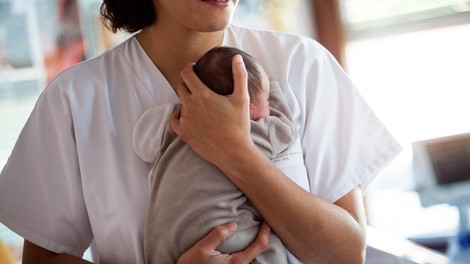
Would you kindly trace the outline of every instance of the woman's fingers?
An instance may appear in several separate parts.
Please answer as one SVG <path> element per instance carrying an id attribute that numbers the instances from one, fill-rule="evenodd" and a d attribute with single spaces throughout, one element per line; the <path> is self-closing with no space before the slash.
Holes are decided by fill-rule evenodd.
<path id="1" fill-rule="evenodd" d="M 249 131 L 250 107 L 249 108 L 250 100 L 248 90 L 247 76 L 248 76 L 245 65 L 241 56 L 236 54 L 232 59 L 232 72 L 234 84 L 234 89 L 233 94 L 228 96 L 234 105 L 237 106 L 239 111 L 243 114 L 244 118 L 244 127 L 245 125 Z"/>
<path id="2" fill-rule="evenodd" d="M 169 119 L 169 124 L 173 131 L 179 136 L 180 136 L 181 132 L 181 126 L 180 119 L 182 108 L 180 107 L 178 108 L 176 108 L 174 112 L 172 114 Z"/>
<path id="3" fill-rule="evenodd" d="M 209 250 L 216 250 L 220 243 L 235 233 L 237 229 L 237 225 L 234 221 L 229 223 L 225 224 L 214 228 L 202 239 L 197 243 L 197 245 Z"/>
<path id="4" fill-rule="evenodd" d="M 198 94 L 213 93 L 199 78 L 196 74 L 193 69 L 194 64 L 190 63 L 185 66 L 182 70 L 180 74 L 184 82 L 184 83 L 177 87 L 177 93 L 184 105 L 185 102 L 184 99 L 193 94 Z M 245 65 L 242 56 L 236 54 L 232 59 L 232 72 L 234 84 L 234 90 L 232 96 L 238 100 L 249 102 L 249 97 L 247 85 L 247 73 Z"/>
<path id="5" fill-rule="evenodd" d="M 187 97 L 188 99 L 191 95 L 191 92 L 187 85 L 185 83 L 181 83 L 181 84 L 177 86 L 175 90 L 178 96 L 183 104 L 187 101 Z"/>
<path id="6" fill-rule="evenodd" d="M 237 226 L 235 222 L 231 222 L 217 227 L 216 227 L 210 231 L 207 235 L 181 256 L 178 261 L 178 264 L 194 263 L 215 264 L 231 264 L 250 263 L 267 249 L 269 242 L 270 232 L 270 228 L 267 224 L 263 223 L 256 239 L 253 243 L 244 250 L 233 254 L 224 254 L 218 251 L 217 248 L 220 243 L 232 235 L 236 232 Z"/>
<path id="7" fill-rule="evenodd" d="M 232 222 L 227 224 L 216 227 L 213 229 L 203 238 L 187 251 L 183 253 L 178 260 L 177 264 L 190 264 L 194 263 L 209 264 L 226 264 L 237 263 L 231 261 L 231 256 L 227 254 L 223 254 L 217 251 L 216 249 L 220 243 L 236 232 L 237 226 L 235 222 Z M 250 263 L 249 262 L 242 262 L 244 263 Z"/>
<path id="8" fill-rule="evenodd" d="M 191 64 L 186 65 L 181 72 L 181 76 L 185 84 L 182 84 L 176 89 L 183 106 L 182 110 L 171 117 L 170 121 L 170 125 L 177 135 L 201 157 L 207 161 L 219 167 L 226 164 L 225 157 L 240 153 L 240 146 L 252 147 L 253 142 L 250 136 L 250 127 L 249 98 L 247 88 L 246 70 L 243 61 L 240 56 L 236 56 L 232 61 L 234 80 L 236 87 L 234 94 L 227 96 L 223 96 L 214 92 L 205 85 L 194 72 Z"/>
<path id="9" fill-rule="evenodd" d="M 261 226 L 260 230 L 256 239 L 253 243 L 244 250 L 236 253 L 232 254 L 232 258 L 234 258 L 241 263 L 248 263 L 260 255 L 268 248 L 269 244 L 269 239 L 271 231 L 269 226 L 264 222 Z"/>
<path id="10" fill-rule="evenodd" d="M 234 90 L 232 95 L 238 100 L 243 100 L 241 101 L 249 102 L 249 97 L 247 85 L 247 73 L 245 65 L 242 56 L 238 55 L 235 55 L 232 59 L 232 72 L 234 84 Z"/>
<path id="11" fill-rule="evenodd" d="M 190 94 L 198 93 L 210 90 L 205 85 L 199 78 L 196 74 L 193 69 L 193 64 L 192 63 L 185 65 L 185 66 L 180 73 L 181 76 Z"/>

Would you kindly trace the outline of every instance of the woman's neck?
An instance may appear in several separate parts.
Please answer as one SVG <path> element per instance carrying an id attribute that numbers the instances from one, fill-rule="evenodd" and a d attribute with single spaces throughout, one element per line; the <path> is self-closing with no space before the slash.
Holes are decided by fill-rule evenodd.
<path id="1" fill-rule="evenodd" d="M 149 27 L 142 30 L 136 37 L 152 61 L 156 65 L 167 80 L 174 89 L 182 82 L 180 75 L 181 69 L 188 63 L 195 62 L 206 52 L 214 46 L 221 46 L 223 39 L 223 31 L 204 33 L 200 32 L 161 30 L 157 27 Z"/>

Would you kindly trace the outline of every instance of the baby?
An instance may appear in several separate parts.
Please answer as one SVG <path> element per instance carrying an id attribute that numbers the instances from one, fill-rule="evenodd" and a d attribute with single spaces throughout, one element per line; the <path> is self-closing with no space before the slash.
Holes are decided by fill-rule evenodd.
<path id="1" fill-rule="evenodd" d="M 168 124 L 168 120 L 176 106 L 172 104 L 165 104 L 147 110 L 139 120 L 134 129 L 133 142 L 136 153 L 145 161 L 154 163 L 149 175 L 150 201 L 144 233 L 144 247 L 146 263 L 176 263 L 179 256 L 201 239 L 214 227 L 233 221 L 238 224 L 237 233 L 222 242 L 217 249 L 223 253 L 233 253 L 243 250 L 255 240 L 263 219 L 256 209 L 242 192 L 216 167 L 202 159 L 187 146 L 172 130 Z M 263 153 L 272 158 L 284 151 L 296 139 L 290 111 L 276 82 L 269 83 L 267 75 L 251 56 L 241 50 L 225 47 L 217 47 L 206 53 L 194 66 L 194 70 L 199 77 L 209 88 L 222 95 L 227 95 L 233 93 L 233 81 L 231 67 L 233 55 L 240 54 L 243 58 L 248 74 L 248 86 L 250 98 L 251 133 L 253 140 Z M 275 234 L 271 233 L 269 248 L 251 263 L 268 263 L 272 264 L 287 263 L 286 251 L 281 241 Z"/>

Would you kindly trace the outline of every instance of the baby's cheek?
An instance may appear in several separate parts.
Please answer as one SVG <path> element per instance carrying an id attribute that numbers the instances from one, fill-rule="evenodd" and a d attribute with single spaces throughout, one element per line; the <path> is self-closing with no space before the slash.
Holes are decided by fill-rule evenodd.
<path id="1" fill-rule="evenodd" d="M 270 114 L 269 106 L 267 104 L 264 106 L 258 105 L 255 107 L 251 107 L 250 110 L 250 119 L 254 120 L 258 120 L 265 117 L 269 116 Z"/>

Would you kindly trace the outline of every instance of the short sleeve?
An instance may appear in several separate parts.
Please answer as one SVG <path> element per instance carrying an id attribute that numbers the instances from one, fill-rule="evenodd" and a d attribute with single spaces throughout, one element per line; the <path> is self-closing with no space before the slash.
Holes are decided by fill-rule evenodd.
<path id="1" fill-rule="evenodd" d="M 81 257 L 92 240 L 92 233 L 84 200 L 81 182 L 79 163 L 74 136 L 74 126 L 68 97 L 57 83 L 53 83 L 43 92 L 24 127 L 8 160 L 0 175 L 0 221 L 22 237 L 42 247 L 57 253 L 65 253 Z"/>
<path id="2" fill-rule="evenodd" d="M 297 97 L 303 109 L 302 122 L 304 124 L 300 131 L 305 162 L 308 171 L 311 192 L 330 202 L 334 202 L 346 194 L 356 186 L 360 186 L 364 193 L 377 173 L 397 155 L 402 149 L 358 92 L 347 75 L 338 64 L 331 54 L 323 48 L 318 48 L 319 54 L 314 63 L 303 69 L 306 82 L 306 89 Z"/>
<path id="3" fill-rule="evenodd" d="M 293 34 L 252 29 L 232 25 L 225 36 L 224 45 L 237 47 L 253 55 L 267 73 L 270 79 L 278 81 L 290 108 L 300 141 L 303 163 L 307 175 L 299 172 L 303 169 L 297 162 L 289 168 L 284 167 L 284 173 L 288 170 L 297 178 L 306 176 L 311 194 L 329 202 L 335 202 L 357 186 L 361 187 L 364 192 L 379 170 L 387 164 L 401 151 L 401 147 L 363 99 L 347 75 L 331 54 L 323 46 L 313 39 Z"/>

